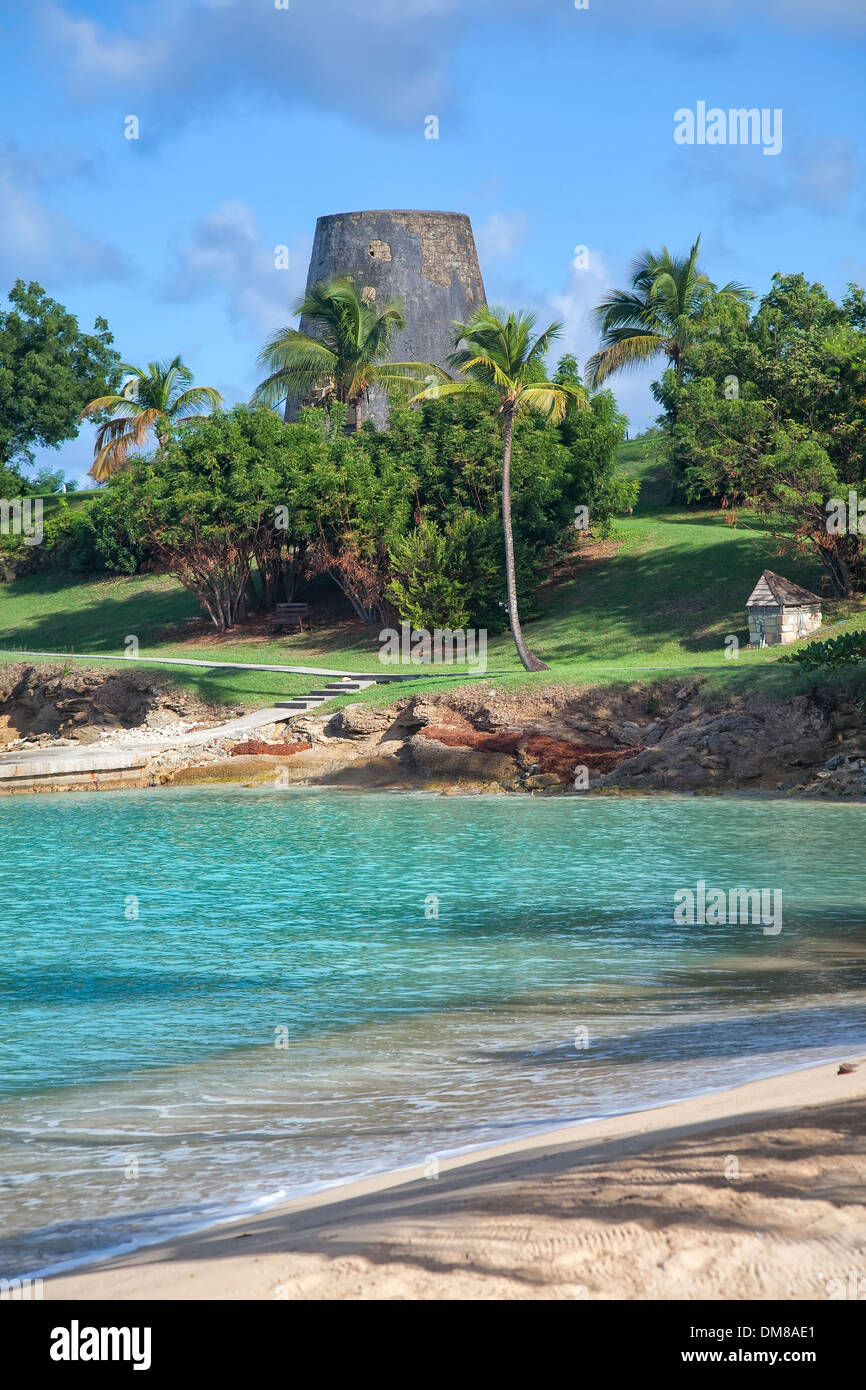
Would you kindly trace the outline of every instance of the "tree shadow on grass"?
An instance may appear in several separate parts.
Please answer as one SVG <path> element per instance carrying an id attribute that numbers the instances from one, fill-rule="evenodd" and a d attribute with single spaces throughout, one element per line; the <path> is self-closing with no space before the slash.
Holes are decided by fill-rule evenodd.
<path id="1" fill-rule="evenodd" d="M 34 595 L 56 595 L 59 603 L 49 612 L 37 613 L 20 622 L 2 626 L 0 643 L 6 650 L 87 651 L 124 656 L 126 637 L 134 634 L 142 644 L 155 640 L 169 627 L 187 619 L 199 612 L 195 597 L 183 589 L 117 579 L 96 583 L 83 580 L 73 591 L 77 601 L 69 602 L 70 584 L 52 576 L 39 576 L 40 583 L 28 589 Z M 10 596 L 14 600 L 27 594 L 28 590 L 17 588 L 28 581 L 17 581 Z M 84 588 L 88 593 L 87 599 L 80 603 L 80 592 Z M 0 623 L 4 612 L 0 607 Z"/>
<path id="2" fill-rule="evenodd" d="M 734 540 L 718 541 L 687 550 L 671 545 L 641 551 L 629 550 L 596 562 L 571 585 L 552 591 L 543 618 L 527 626 L 545 660 L 621 660 L 632 652 L 649 656 L 675 644 L 690 652 L 723 651 L 723 638 L 729 631 L 744 636 L 747 628 L 746 603 L 763 569 L 772 567 L 775 559 L 768 551 L 766 534 L 743 534 Z M 788 566 L 789 575 L 797 582 L 810 579 L 811 572 L 802 567 Z"/>

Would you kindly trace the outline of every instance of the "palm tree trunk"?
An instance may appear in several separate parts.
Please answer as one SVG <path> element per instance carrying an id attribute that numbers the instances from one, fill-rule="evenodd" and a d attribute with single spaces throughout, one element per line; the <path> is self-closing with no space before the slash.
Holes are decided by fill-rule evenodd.
<path id="1" fill-rule="evenodd" d="M 504 530 L 508 610 L 512 636 L 523 667 L 528 671 L 548 670 L 548 666 L 530 652 L 523 637 L 518 611 L 511 511 L 511 455 L 512 449 L 513 415 L 507 412 L 505 419 L 502 499 L 503 526 Z"/>

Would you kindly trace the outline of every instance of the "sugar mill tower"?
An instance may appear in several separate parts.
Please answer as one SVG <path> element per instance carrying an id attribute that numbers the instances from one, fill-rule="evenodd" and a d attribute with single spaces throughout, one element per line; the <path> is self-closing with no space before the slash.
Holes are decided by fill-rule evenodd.
<path id="1" fill-rule="evenodd" d="M 431 362 L 444 367 L 453 346 L 452 320 L 465 321 L 486 298 L 470 218 L 461 214 L 435 211 L 375 210 L 330 215 L 318 218 L 306 286 L 341 276 L 352 276 L 373 303 L 384 304 L 398 300 L 405 319 L 405 329 L 393 337 L 392 360 Z M 387 404 L 381 392 L 373 392 L 364 414 L 381 426 L 387 419 Z M 298 400 L 290 398 L 286 405 L 286 419 L 296 419 Z M 313 326 L 302 318 L 301 331 L 314 332 Z"/>

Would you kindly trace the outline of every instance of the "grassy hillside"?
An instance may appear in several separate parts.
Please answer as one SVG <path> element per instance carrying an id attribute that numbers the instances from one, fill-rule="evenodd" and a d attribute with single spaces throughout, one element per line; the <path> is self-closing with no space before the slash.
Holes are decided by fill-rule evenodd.
<path id="1" fill-rule="evenodd" d="M 83 489 L 62 494 L 47 494 L 42 496 L 43 508 L 43 514 L 46 518 L 61 510 L 64 505 L 71 511 L 78 511 L 89 505 L 92 499 L 99 495 L 99 489 Z"/>
<path id="2" fill-rule="evenodd" d="M 794 679 L 790 667 L 776 668 L 778 650 L 747 652 L 746 600 L 764 567 L 778 570 L 796 582 L 821 590 L 818 565 L 802 557 L 780 556 L 771 535 L 757 519 L 742 514 L 733 528 L 719 511 L 684 508 L 669 501 L 670 490 L 650 436 L 623 444 L 619 458 L 624 472 L 642 480 L 641 500 L 633 515 L 620 520 L 614 541 L 599 545 L 588 542 L 538 593 L 541 617 L 525 626 L 531 647 L 550 664 L 553 679 L 576 683 L 649 678 L 678 670 L 703 669 L 715 683 L 786 682 Z M 324 583 L 315 594 L 324 602 L 314 632 L 273 638 L 265 624 L 221 637 L 201 625 L 196 600 L 170 578 L 149 576 L 65 580 L 57 575 L 40 575 L 0 587 L 0 659 L 12 659 L 15 649 L 123 654 L 125 637 L 136 635 L 142 655 L 190 656 L 204 659 L 314 665 L 359 671 L 379 671 L 377 633 L 342 613 L 335 588 Z M 292 694 L 310 688 L 311 677 L 272 673 L 200 672 L 193 669 L 171 673 L 206 696 L 260 704 L 278 693 Z M 528 677 L 519 667 L 508 635 L 490 640 L 488 665 L 510 684 L 551 679 L 544 674 Z M 864 602 L 826 601 L 825 622 L 864 625 Z M 725 637 L 737 635 L 742 646 L 738 660 L 726 659 Z"/>

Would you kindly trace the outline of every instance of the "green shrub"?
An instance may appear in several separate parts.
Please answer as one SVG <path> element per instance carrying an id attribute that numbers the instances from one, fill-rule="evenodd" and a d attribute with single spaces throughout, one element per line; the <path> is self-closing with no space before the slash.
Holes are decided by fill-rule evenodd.
<path id="1" fill-rule="evenodd" d="M 88 518 L 92 532 L 94 549 L 98 562 L 98 567 L 113 573 L 134 574 L 148 557 L 149 550 L 131 515 L 127 498 L 122 489 L 109 489 L 104 493 L 98 496 L 84 514 Z"/>
<path id="2" fill-rule="evenodd" d="M 866 660 L 866 629 L 849 632 L 824 641 L 812 642 L 804 647 L 781 658 L 781 662 L 787 662 L 798 665 L 804 670 L 814 670 L 821 669 L 832 670 Z"/>
<path id="3" fill-rule="evenodd" d="M 467 626 L 469 617 L 468 599 L 470 586 L 466 550 L 459 531 L 452 526 L 443 531 L 430 521 L 422 521 L 414 530 L 398 538 L 388 551 L 392 577 L 387 596 L 397 609 L 400 617 L 419 628 L 461 629 Z"/>

